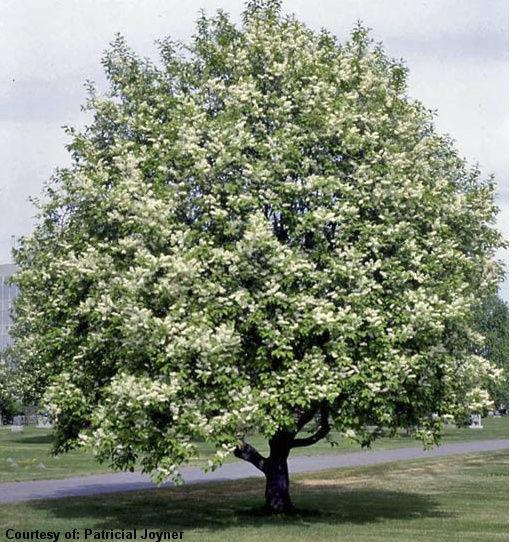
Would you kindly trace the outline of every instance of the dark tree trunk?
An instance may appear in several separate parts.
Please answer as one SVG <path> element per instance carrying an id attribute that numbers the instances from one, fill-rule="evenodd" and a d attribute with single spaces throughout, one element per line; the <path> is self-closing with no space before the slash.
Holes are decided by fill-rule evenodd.
<path id="1" fill-rule="evenodd" d="M 294 510 L 290 497 L 289 490 L 289 479 L 287 461 L 287 457 L 273 458 L 269 457 L 265 465 L 266 487 L 265 495 L 266 509 L 272 513 L 288 513 Z"/>
<path id="2" fill-rule="evenodd" d="M 292 448 L 312 445 L 327 435 L 330 429 L 329 422 L 329 408 L 326 403 L 304 412 L 298 414 L 296 422 L 296 430 L 278 430 L 269 441 L 270 453 L 269 457 L 264 457 L 251 445 L 243 441 L 234 451 L 235 456 L 248 462 L 264 473 L 266 478 L 265 507 L 267 512 L 275 514 L 295 512 L 295 509 L 290 499 L 288 466 L 287 462 L 289 454 Z M 295 438 L 296 434 L 311 420 L 317 412 L 320 412 L 320 420 L 319 427 L 315 433 L 305 438 Z"/>
<path id="3" fill-rule="evenodd" d="M 290 451 L 290 447 L 294 434 L 284 431 L 278 431 L 270 441 L 270 454 L 264 465 L 264 473 L 266 477 L 266 489 L 265 493 L 266 509 L 272 513 L 288 513 L 294 510 L 290 497 L 289 490 L 289 479 L 287 459 Z"/>

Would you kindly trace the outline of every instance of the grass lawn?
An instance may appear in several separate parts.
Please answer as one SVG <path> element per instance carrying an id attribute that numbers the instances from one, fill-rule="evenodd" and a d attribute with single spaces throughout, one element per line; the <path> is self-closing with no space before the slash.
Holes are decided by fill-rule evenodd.
<path id="1" fill-rule="evenodd" d="M 75 451 L 56 457 L 50 455 L 52 438 L 50 430 L 30 428 L 21 433 L 12 433 L 5 427 L 0 429 L 0 482 L 58 478 L 110 471 L 107 467 L 97 464 L 91 455 L 80 451 Z M 496 438 L 508 438 L 508 417 L 496 417 L 483 420 L 484 429 L 474 430 L 466 428 L 460 429 L 450 425 L 445 428 L 444 443 Z M 332 448 L 329 443 L 322 441 L 311 447 L 294 450 L 295 455 L 307 455 L 339 453 L 360 450 L 359 445 L 347 439 L 339 439 L 339 445 Z M 381 439 L 374 444 L 373 449 L 386 449 L 404 447 L 421 447 L 420 443 L 402 433 L 399 437 L 391 439 Z M 200 444 L 201 456 L 194 464 L 204 465 L 213 452 L 213 448 Z M 256 435 L 249 441 L 263 453 L 267 453 L 267 444 L 260 436 Z"/>
<path id="2" fill-rule="evenodd" d="M 508 472 L 508 456 L 506 452 L 491 452 L 387 464 L 368 467 L 324 471 L 296 476 L 292 478 L 292 495 L 301 512 L 297 516 L 269 517 L 261 514 L 258 507 L 263 500 L 263 480 L 256 479 L 92 497 L 72 498 L 0 506 L 0 537 L 7 529 L 67 531 L 75 528 L 80 530 L 80 541 L 84 541 L 83 529 L 136 529 L 140 535 L 146 529 L 153 531 L 184 531 L 183 540 L 215 542 L 266 542 L 306 541 L 379 542 L 487 542 L 507 540 Z"/>

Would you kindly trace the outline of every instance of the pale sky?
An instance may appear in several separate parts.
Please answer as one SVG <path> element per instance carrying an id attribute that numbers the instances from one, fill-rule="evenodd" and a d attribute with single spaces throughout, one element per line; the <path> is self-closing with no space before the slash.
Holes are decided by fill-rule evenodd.
<path id="1" fill-rule="evenodd" d="M 40 194 L 43 183 L 57 166 L 67 165 L 69 161 L 64 145 L 67 141 L 61 125 L 82 126 L 88 119 L 79 109 L 86 96 L 83 85 L 87 79 L 103 83 L 100 56 L 117 31 L 122 33 L 137 53 L 156 58 L 154 41 L 166 36 L 185 40 L 192 34 L 199 9 L 204 8 L 209 15 L 221 7 L 239 21 L 244 3 L 224 0 L 41 0 L 1 0 L 0 7 L 0 164 L 0 263 L 10 262 L 11 237 L 29 233 L 34 223 L 34 210 L 27 197 Z M 382 42 L 390 55 L 404 59 L 410 70 L 410 95 L 438 112 L 437 125 L 439 131 L 448 133 L 456 140 L 458 150 L 472 163 L 478 162 L 484 174 L 495 173 L 500 187 L 499 204 L 502 210 L 498 226 L 507 234 L 508 228 L 508 8 L 505 0 L 289 0 L 283 2 L 284 11 L 293 13 L 314 29 L 326 28 L 344 41 L 358 18 L 373 29 L 373 38 Z M 508 281 L 501 292 L 508 299 Z"/>

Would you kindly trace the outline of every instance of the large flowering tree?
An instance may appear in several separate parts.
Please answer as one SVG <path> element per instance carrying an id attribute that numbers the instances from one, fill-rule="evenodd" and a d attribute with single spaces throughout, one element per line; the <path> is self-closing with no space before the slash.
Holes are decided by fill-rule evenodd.
<path id="1" fill-rule="evenodd" d="M 405 66 L 387 57 L 360 26 L 343 45 L 327 32 L 315 33 L 294 18 L 281 16 L 277 0 L 248 1 L 240 29 L 221 11 L 215 18 L 200 17 L 196 34 L 188 46 L 162 40 L 160 64 L 138 58 L 119 37 L 103 59 L 110 87 L 106 96 L 92 91 L 87 105 L 95 120 L 82 132 L 70 130 L 73 165 L 56 173 L 39 205 L 39 224 L 16 253 L 20 294 L 16 306 L 17 361 L 29 390 L 36 395 L 44 391 L 56 425 L 57 451 L 79 445 L 90 446 L 100 459 L 122 470 L 140 465 L 158 481 L 176 475 L 178 466 L 195 457 L 200 439 L 213 444 L 218 449 L 211 466 L 219 465 L 229 453 L 250 462 L 267 475 L 266 500 L 271 511 L 290 510 L 287 461 L 290 450 L 324 439 L 333 427 L 364 444 L 405 424 L 426 442 L 437 442 L 444 416 L 459 419 L 487 405 L 486 385 L 493 372 L 488 362 L 471 354 L 471 308 L 477 297 L 494 290 L 501 269 L 492 256 L 502 240 L 494 228 L 494 181 L 482 179 L 460 159 L 449 139 L 435 133 L 430 111 L 407 96 Z M 246 441 L 256 431 L 268 438 L 270 454 L 265 458 Z"/>

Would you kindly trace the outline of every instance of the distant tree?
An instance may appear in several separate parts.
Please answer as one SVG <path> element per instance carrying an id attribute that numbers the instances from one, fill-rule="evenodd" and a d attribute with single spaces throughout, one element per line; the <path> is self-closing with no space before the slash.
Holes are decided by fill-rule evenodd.
<path id="1" fill-rule="evenodd" d="M 503 408 L 508 410 L 508 393 L 509 383 L 508 374 L 509 352 L 508 346 L 509 342 L 509 325 L 508 304 L 497 295 L 493 294 L 484 299 L 475 312 L 475 325 L 477 330 L 483 338 L 478 346 L 473 349 L 475 353 L 490 361 L 493 365 L 501 370 L 503 377 L 489 382 L 489 394 L 497 409 Z"/>
<path id="2" fill-rule="evenodd" d="M 87 107 L 95 115 L 92 124 L 81 133 L 70 129 L 73 166 L 57 171 L 39 204 L 39 223 L 16 252 L 20 293 L 16 305 L 17 359 L 31 394 L 43 393 L 56 423 L 56 450 L 61 451 L 80 445 L 92 447 L 100 460 L 122 470 L 140 466 L 158 481 L 176 475 L 179 466 L 197 455 L 197 441 L 202 438 L 216 447 L 212 468 L 232 452 L 266 474 L 266 505 L 273 513 L 292 510 L 286 461 L 292 449 L 314 444 L 335 428 L 363 444 L 405 425 L 426 443 L 438 442 L 444 416 L 462 420 L 488 405 L 487 387 L 494 373 L 489 362 L 470 353 L 471 311 L 477 295 L 494 291 L 501 271 L 493 256 L 503 240 L 493 227 L 495 183 L 461 161 L 448 138 L 435 134 L 431 113 L 407 95 L 406 67 L 386 56 L 359 26 L 344 45 L 327 32 L 314 33 L 292 17 L 283 17 L 276 0 L 247 2 L 242 28 L 236 27 L 225 14 L 199 19 L 197 33 L 187 46 L 161 41 L 161 65 L 139 59 L 119 37 L 103 59 L 111 87 L 106 97 L 92 91 Z M 270 455 L 265 458 L 246 441 L 253 432 L 260 432 L 269 439 Z"/>
<path id="3" fill-rule="evenodd" d="M 21 413 L 21 405 L 16 394 L 18 390 L 16 375 L 12 365 L 12 361 L 9 355 L 10 350 L 6 349 L 1 351 L 0 352 L 0 417 L 3 422 L 10 419 L 13 415 Z"/>

